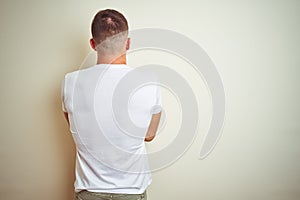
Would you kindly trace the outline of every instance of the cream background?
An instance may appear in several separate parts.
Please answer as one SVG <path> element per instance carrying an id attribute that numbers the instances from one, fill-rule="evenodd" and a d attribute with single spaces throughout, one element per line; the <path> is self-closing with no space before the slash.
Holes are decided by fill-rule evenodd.
<path id="1" fill-rule="evenodd" d="M 65 73 L 76 70 L 90 50 L 88 43 L 90 35 L 90 23 L 95 13 L 101 8 L 114 8 L 124 13 L 129 21 L 131 29 L 147 27 L 166 28 L 186 35 L 201 45 L 213 60 L 223 80 L 226 96 L 226 118 L 222 137 L 213 152 L 204 160 L 198 160 L 201 145 L 209 124 L 211 109 L 208 93 L 203 82 L 179 58 L 159 52 L 138 52 L 128 56 L 128 63 L 134 66 L 154 62 L 161 64 L 171 65 L 188 78 L 199 99 L 200 121 L 199 134 L 190 148 L 176 163 L 153 174 L 153 183 L 148 190 L 149 200 L 176 199 L 202 199 L 211 200 L 222 199 L 235 200 L 246 199 L 295 200 L 300 198 L 300 117 L 299 113 L 300 89 L 299 71 L 300 33 L 300 1 L 257 1 L 220 1 L 140 1 L 136 0 L 126 1 L 65 1 L 18 1 L 0 0 L 0 48 L 1 86 L 0 198 L 4 200 L 51 199 L 64 200 L 73 199 L 74 163 L 74 145 L 60 107 L 60 85 Z M 164 102 L 167 116 L 167 120 L 162 133 L 152 144 L 148 145 L 149 151 L 157 151 L 173 137 L 180 121 L 178 103 L 168 92 L 164 90 Z"/>

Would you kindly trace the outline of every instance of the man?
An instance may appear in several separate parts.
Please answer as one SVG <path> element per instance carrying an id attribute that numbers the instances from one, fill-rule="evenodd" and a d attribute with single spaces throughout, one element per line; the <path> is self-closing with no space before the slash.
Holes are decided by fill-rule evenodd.
<path id="1" fill-rule="evenodd" d="M 146 190 L 152 180 L 146 154 L 145 143 L 153 140 L 157 131 L 161 115 L 161 99 L 159 87 L 155 85 L 137 88 L 129 91 L 127 86 L 132 86 L 139 80 L 152 81 L 157 79 L 153 73 L 136 72 L 136 70 L 126 65 L 126 52 L 130 46 L 130 38 L 128 38 L 128 24 L 126 18 L 118 11 L 107 9 L 97 13 L 92 22 L 92 38 L 90 42 L 91 47 L 97 52 L 98 58 L 95 66 L 69 73 L 65 77 L 62 89 L 63 107 L 64 114 L 70 126 L 70 130 L 76 145 L 76 180 L 74 184 L 75 188 L 75 199 L 85 200 L 108 199 L 120 200 L 124 199 L 128 200 L 147 199 Z"/>

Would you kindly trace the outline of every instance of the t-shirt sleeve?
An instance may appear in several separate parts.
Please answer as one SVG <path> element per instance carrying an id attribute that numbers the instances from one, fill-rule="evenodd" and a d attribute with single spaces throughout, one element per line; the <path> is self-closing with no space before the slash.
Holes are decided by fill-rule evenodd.
<path id="1" fill-rule="evenodd" d="M 65 104 L 65 100 L 64 102 L 65 98 L 65 88 L 66 76 L 65 76 L 62 82 L 61 89 L 61 96 L 62 108 L 63 112 L 67 112 L 67 111 Z"/>
<path id="2" fill-rule="evenodd" d="M 156 114 L 162 111 L 162 101 L 161 90 L 161 86 L 157 85 L 156 88 L 156 92 L 155 103 L 152 108 L 151 110 L 151 114 Z"/>

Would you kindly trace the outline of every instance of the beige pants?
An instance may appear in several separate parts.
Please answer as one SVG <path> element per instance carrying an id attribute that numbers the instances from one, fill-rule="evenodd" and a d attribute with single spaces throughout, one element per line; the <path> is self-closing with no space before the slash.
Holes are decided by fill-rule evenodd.
<path id="1" fill-rule="evenodd" d="M 91 192 L 84 190 L 77 193 L 75 193 L 75 200 L 147 200 L 147 196 L 146 191 L 144 193 L 140 194 L 121 194 L 105 193 L 101 193 Z"/>

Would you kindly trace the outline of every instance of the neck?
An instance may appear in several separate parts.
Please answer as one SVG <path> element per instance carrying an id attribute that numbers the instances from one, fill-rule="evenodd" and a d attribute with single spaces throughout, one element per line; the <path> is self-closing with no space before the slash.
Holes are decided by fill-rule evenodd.
<path id="1" fill-rule="evenodd" d="M 104 55 L 106 56 L 100 55 L 98 53 L 97 64 L 124 64 L 128 63 L 126 61 L 126 54 L 122 54 L 121 56 L 110 56 Z"/>

